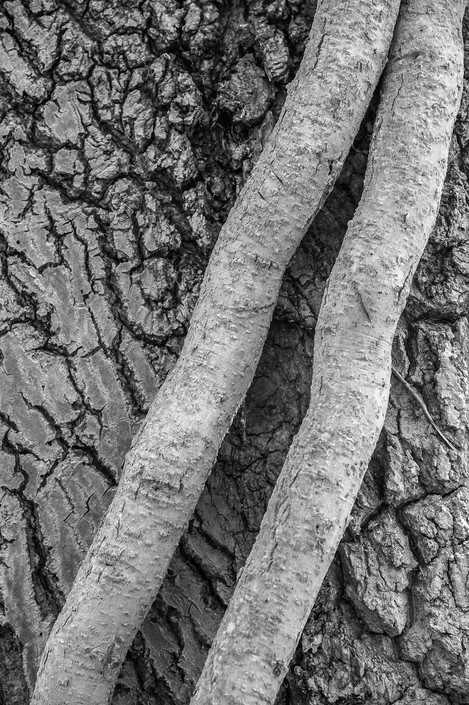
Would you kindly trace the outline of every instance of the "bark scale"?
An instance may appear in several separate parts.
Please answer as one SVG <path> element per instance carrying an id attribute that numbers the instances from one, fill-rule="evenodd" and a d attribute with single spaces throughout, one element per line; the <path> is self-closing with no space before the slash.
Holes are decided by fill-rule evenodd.
<path id="1" fill-rule="evenodd" d="M 341 538 L 367 466 L 382 427 L 388 399 L 391 368 L 391 347 L 398 319 L 404 307 L 412 277 L 435 222 L 444 181 L 451 135 L 461 95 L 463 60 L 461 29 L 464 2 L 410 0 L 403 2 L 372 143 L 362 199 L 348 231 L 327 286 L 316 329 L 312 389 L 312 403 L 291 448 L 268 507 L 257 541 L 243 570 L 197 686 L 191 705 L 248 705 L 273 703 L 320 587 Z"/>
<path id="2" fill-rule="evenodd" d="M 52 631 L 43 656 L 32 703 L 101 704 L 109 699 L 124 656 L 158 589 L 182 531 L 192 513 L 221 442 L 253 376 L 269 326 L 284 269 L 341 168 L 384 65 L 399 6 L 397 0 L 350 2 L 345 9 L 330 0 L 323 0 L 316 12 L 310 41 L 274 132 L 226 223 L 212 255 L 190 329 L 179 362 L 162 387 L 126 459 L 123 476 L 112 505 L 77 576 L 65 606 Z"/>

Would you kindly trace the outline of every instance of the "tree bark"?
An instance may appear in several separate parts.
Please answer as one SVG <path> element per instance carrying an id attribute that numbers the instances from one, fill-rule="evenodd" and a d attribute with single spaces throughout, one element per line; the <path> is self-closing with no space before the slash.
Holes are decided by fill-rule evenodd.
<path id="1" fill-rule="evenodd" d="M 312 389 L 312 403 L 288 455 L 255 544 L 238 583 L 206 663 L 192 703 L 273 703 L 324 577 L 341 537 L 382 426 L 388 401 L 392 340 L 419 260 L 435 222 L 445 176 L 449 146 L 462 87 L 462 53 L 461 24 L 465 3 L 416 1 L 403 4 L 384 84 L 361 203 L 349 228 L 328 283 L 316 329 Z"/>
<path id="2" fill-rule="evenodd" d="M 193 511 L 220 444 L 252 378 L 267 331 L 285 267 L 340 170 L 383 67 L 399 3 L 384 1 L 380 3 L 357 3 L 343 11 L 330 1 L 321 3 L 315 17 L 311 41 L 271 139 L 228 218 L 211 258 L 198 304 L 178 364 L 163 385 L 126 460 L 121 482 L 109 511 L 82 566 L 45 649 L 32 702 L 37 703 L 101 703 L 110 697 L 124 656 L 157 591 L 181 533 Z"/>
<path id="3" fill-rule="evenodd" d="M 132 435 L 180 350 L 211 245 L 282 104 L 285 84 L 299 63 L 315 9 L 315 0 L 235 3 L 114 2 L 110 12 L 93 0 L 88 3 L 51 3 L 45 16 L 39 3 L 4 2 L 0 9 L 8 49 L 15 72 L 1 74 L 0 140 L 2 227 L 0 238 L 2 309 L 0 319 L 1 486 L 1 551 L 0 703 L 26 705 L 43 644 L 111 497 Z M 445 451 L 413 397 L 393 378 L 385 426 L 358 497 L 346 535 L 321 590 L 279 698 L 279 704 L 447 705 L 464 702 L 469 686 L 462 652 L 469 630 L 464 594 L 464 570 L 467 464 Z M 217 462 L 152 609 L 125 662 L 114 697 L 115 705 L 186 705 L 232 591 L 236 574 L 247 557 L 284 457 L 308 406 L 314 327 L 325 282 L 360 195 L 374 113 L 371 108 L 334 189 L 289 265 L 255 380 L 222 446 Z M 466 77 L 463 102 L 453 138 L 449 168 L 438 222 L 418 269 L 394 345 L 394 359 L 448 438 L 463 449 L 467 432 L 467 323 L 468 133 Z M 76 145 L 70 129 L 78 115 L 83 118 Z M 21 73 L 28 65 L 36 80 L 22 83 Z M 70 338 L 70 330 L 80 333 L 80 350 Z M 76 155 L 85 175 L 65 158 Z M 157 140 L 148 137 L 153 122 L 157 125 Z M 53 253 L 62 242 L 61 259 Z M 75 219 L 76 233 L 66 225 Z M 26 207 L 21 223 L 15 216 Z"/>

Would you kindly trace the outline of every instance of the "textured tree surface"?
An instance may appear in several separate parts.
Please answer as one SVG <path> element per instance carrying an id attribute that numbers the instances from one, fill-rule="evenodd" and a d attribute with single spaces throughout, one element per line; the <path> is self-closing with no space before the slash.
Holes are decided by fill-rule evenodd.
<path id="1" fill-rule="evenodd" d="M 366 471 L 382 430 L 389 400 L 393 340 L 406 303 L 413 276 L 435 225 L 447 170 L 449 149 L 462 92 L 464 60 L 461 27 L 465 3 L 452 0 L 409 0 L 401 5 L 381 90 L 361 198 L 329 276 L 316 323 L 310 405 L 289 450 L 251 552 L 242 570 L 191 700 L 191 705 L 274 705 L 323 582 L 342 539 Z M 453 445 L 441 434 L 449 448 Z"/>
<path id="2" fill-rule="evenodd" d="M 222 223 L 276 118 L 306 39 L 316 3 L 278 2 L 229 3 L 123 2 L 16 2 L 1 5 L 1 240 L 0 405 L 2 432 L 1 570 L 3 613 L 0 629 L 0 703 L 26 705 L 40 649 L 115 487 L 124 455 L 152 397 L 178 355 L 207 258 Z M 294 704 L 425 703 L 469 703 L 467 557 L 469 495 L 466 462 L 449 454 L 404 386 L 394 379 L 388 416 L 345 537 L 310 619 L 281 698 Z M 370 111 L 336 187 L 290 265 L 257 376 L 230 433 L 162 589 L 125 663 L 114 701 L 120 705 L 186 703 L 229 598 L 237 572 L 250 549 L 277 474 L 308 403 L 314 325 L 327 275 L 359 197 L 373 115 Z M 463 449 L 469 388 L 467 317 L 469 266 L 467 185 L 469 140 L 467 86 L 455 132 L 439 222 L 419 268 L 395 343 L 395 360 L 446 435 Z"/>
<path id="3" fill-rule="evenodd" d="M 272 319 L 286 267 L 338 177 L 380 79 L 392 40 L 401 0 L 351 0 L 339 6 L 335 0 L 322 0 L 316 11 L 310 35 L 298 72 L 288 87 L 288 93 L 274 129 L 221 230 L 211 254 L 179 358 L 156 395 L 124 461 L 118 488 L 49 636 L 40 661 L 32 702 L 36 705 L 101 705 L 111 699 L 125 657 L 161 586 L 183 532 L 192 517 L 225 436 L 253 380 Z M 455 101 L 450 87 L 446 102 L 455 117 Z M 441 194 L 440 187 L 431 210 L 433 224 Z M 446 167 L 447 143 L 439 163 Z M 386 407 L 383 403 L 379 426 L 380 431 Z M 445 139 L 449 144 L 454 120 Z M 436 169 L 442 187 L 444 174 Z"/>

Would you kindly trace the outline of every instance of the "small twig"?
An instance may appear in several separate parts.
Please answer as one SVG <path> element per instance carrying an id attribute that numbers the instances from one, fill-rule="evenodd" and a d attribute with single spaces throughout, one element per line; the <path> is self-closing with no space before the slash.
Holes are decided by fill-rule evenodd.
<path id="1" fill-rule="evenodd" d="M 433 419 L 426 406 L 425 403 L 418 393 L 414 390 L 397 369 L 392 366 L 392 372 L 400 381 L 417 402 L 421 408 L 425 416 L 440 438 L 444 443 L 448 447 L 460 457 L 462 457 L 462 453 L 451 443 L 441 431 Z"/>

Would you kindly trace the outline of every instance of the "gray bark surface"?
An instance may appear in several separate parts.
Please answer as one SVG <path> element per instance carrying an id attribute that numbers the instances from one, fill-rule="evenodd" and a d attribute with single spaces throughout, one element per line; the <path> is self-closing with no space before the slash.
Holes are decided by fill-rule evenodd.
<path id="1" fill-rule="evenodd" d="M 294 701 L 321 703 L 428 703 L 438 705 L 468 702 L 469 685 L 465 644 L 468 638 L 466 557 L 469 536 L 467 528 L 467 454 L 460 458 L 448 451 L 431 428 L 421 410 L 400 382 L 393 378 L 390 401 L 380 442 L 370 465 L 347 532 L 304 633 L 293 680 Z M 467 441 L 467 275 L 466 260 L 468 244 L 467 169 L 468 128 L 467 45 L 466 38 L 466 75 L 461 106 L 453 135 L 448 170 L 438 220 L 412 284 L 409 300 L 399 325 L 393 348 L 393 359 L 425 401 L 433 417 L 457 446 L 465 450 Z M 464 26 L 465 38 L 469 28 L 467 14 Z"/>
<path id="2" fill-rule="evenodd" d="M 42 655 L 32 700 L 33 705 L 100 705 L 110 699 L 124 658 L 158 591 L 185 526 L 191 518 L 221 444 L 253 378 L 266 337 L 286 266 L 339 174 L 385 65 L 400 4 L 399 0 L 351 0 L 345 7 L 330 0 L 321 0 L 300 67 L 290 86 L 279 119 L 249 178 L 235 201 L 212 252 L 180 357 L 159 390 L 126 457 L 117 491 L 74 581 L 63 608 L 53 626 Z"/>
<path id="3" fill-rule="evenodd" d="M 5 612 L 0 629 L 0 703 L 26 705 L 37 654 L 112 494 L 125 451 L 159 384 L 177 357 L 210 247 L 275 118 L 306 38 L 316 3 L 176 4 L 113 3 L 112 10 L 97 3 L 3 3 L 1 123 L 3 205 L 13 200 L 19 213 L 26 207 L 23 225 L 11 214 L 2 221 L 1 346 L 13 346 L 0 369 L 2 425 L 2 600 Z M 439 496 L 453 517 L 467 514 L 462 487 L 468 482 L 465 462 L 448 463 L 428 423 L 398 381 L 393 381 L 387 424 L 363 485 L 343 547 L 362 558 L 347 573 L 347 593 L 341 558 L 336 560 L 317 602 L 281 696 L 291 703 L 427 703 L 439 705 L 467 702 L 468 683 L 461 648 L 469 632 L 461 590 L 464 574 L 458 530 L 437 524 Z M 308 405 L 313 332 L 324 283 L 359 196 L 366 158 L 370 113 L 336 187 L 289 267 L 256 379 L 221 450 L 217 464 L 153 608 L 125 663 L 114 700 L 121 705 L 186 703 L 230 595 L 236 573 L 246 558 L 289 443 Z M 469 172 L 466 85 L 437 227 L 419 269 L 397 337 L 395 359 L 424 399 L 441 428 L 460 446 L 467 429 L 467 176 Z M 410 544 L 408 590 L 412 607 L 406 623 L 421 651 L 400 652 L 401 636 L 389 636 L 384 625 L 395 620 L 393 556 L 372 541 L 383 533 Z M 80 311 L 85 349 L 96 351 L 78 377 L 66 322 L 75 330 L 75 301 L 82 288 L 93 314 Z M 152 171 L 148 159 L 144 115 L 158 119 L 161 164 Z M 75 86 L 86 79 L 94 89 L 92 107 L 99 124 L 91 133 L 79 118 L 85 107 Z M 164 51 L 165 57 L 135 89 L 129 89 L 131 76 L 142 76 L 141 43 L 149 44 L 151 58 Z M 30 272 L 48 262 L 37 255 L 47 246 L 58 280 L 49 275 L 47 291 L 39 290 Z M 79 244 L 69 220 L 70 212 L 92 227 L 88 241 Z M 175 124 L 184 124 L 182 146 L 166 143 Z M 41 191 L 48 213 L 28 201 L 30 189 Z M 368 577 L 368 564 L 378 566 L 388 582 L 379 584 Z M 423 525 L 439 560 L 420 552 L 430 541 L 418 528 Z M 157 243 L 149 237 L 157 219 L 164 234 Z M 417 507 L 413 522 L 402 519 L 405 505 Z M 67 126 L 61 111 L 64 104 L 73 108 Z M 127 112 L 135 99 L 139 124 Z M 191 160 L 191 152 L 199 172 L 190 180 Z M 157 83 L 159 105 L 148 88 Z M 368 586 L 360 598 L 358 584 Z M 158 335 L 148 332 L 158 323 Z"/>
<path id="4" fill-rule="evenodd" d="M 241 574 L 199 679 L 191 705 L 253 705 L 273 703 L 287 671 L 295 649 L 348 522 L 357 494 L 383 425 L 389 395 L 392 344 L 398 321 L 405 305 L 411 280 L 435 223 L 445 177 L 451 137 L 461 98 L 463 65 L 462 26 L 463 3 L 408 0 L 401 8 L 384 77 L 361 200 L 350 224 L 327 283 L 316 325 L 310 407 L 293 442 L 270 500 L 255 543 Z M 397 606 L 406 609 L 406 595 L 396 595 Z M 403 550 L 391 544 L 399 560 Z M 397 588 L 401 588 L 402 575 L 396 577 Z M 399 633 L 406 622 L 394 625 Z M 387 542 L 385 534 L 377 544 Z"/>

